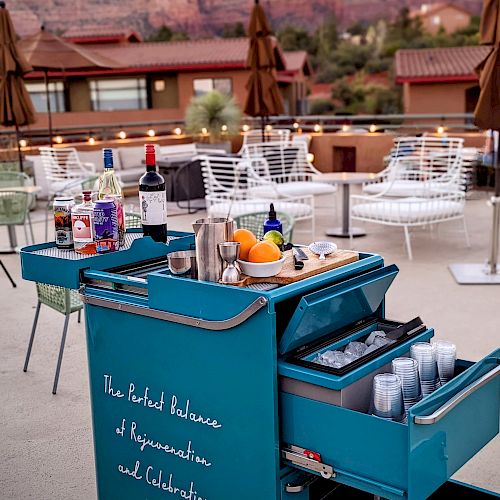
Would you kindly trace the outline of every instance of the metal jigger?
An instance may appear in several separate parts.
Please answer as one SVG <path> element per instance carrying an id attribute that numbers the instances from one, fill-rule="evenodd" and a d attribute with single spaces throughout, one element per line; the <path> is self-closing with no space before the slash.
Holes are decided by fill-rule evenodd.
<path id="1" fill-rule="evenodd" d="M 221 258 L 227 263 L 227 267 L 224 270 L 222 274 L 221 281 L 223 283 L 232 283 L 236 282 L 240 280 L 240 273 L 235 264 L 236 260 L 239 258 L 240 250 L 240 242 L 224 242 L 218 244 L 218 247 Z"/>

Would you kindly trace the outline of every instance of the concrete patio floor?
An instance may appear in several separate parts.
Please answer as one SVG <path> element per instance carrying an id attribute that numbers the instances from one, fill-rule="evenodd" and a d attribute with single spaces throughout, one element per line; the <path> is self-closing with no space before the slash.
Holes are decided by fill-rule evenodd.
<path id="1" fill-rule="evenodd" d="M 21 280 L 18 255 L 0 256 L 19 286 L 13 290 L 0 268 L 0 391 L 2 398 L 0 418 L 3 428 L 0 447 L 0 498 L 8 500 L 90 500 L 96 498 L 84 325 L 77 323 L 76 313 L 71 319 L 57 397 L 50 394 L 63 323 L 63 316 L 43 306 L 28 373 L 23 373 L 22 368 L 36 305 L 35 284 Z M 419 315 L 426 324 L 435 327 L 437 337 L 454 341 L 457 345 L 459 356 L 465 359 L 478 360 L 500 346 L 500 286 L 458 286 L 446 267 L 452 262 L 484 262 L 488 254 L 491 217 L 491 210 L 485 203 L 486 193 L 475 193 L 467 203 L 466 214 L 473 248 L 466 250 L 459 224 L 453 223 L 444 224 L 439 232 L 416 230 L 413 239 L 414 261 L 407 261 L 402 229 L 367 225 L 368 236 L 355 240 L 355 249 L 375 252 L 384 256 L 387 263 L 396 263 L 401 269 L 387 296 L 387 318 L 407 320 Z M 500 493 L 500 437 L 497 437 L 458 472 L 454 478 Z M 328 199 L 322 199 L 317 214 L 317 239 L 323 239 L 326 227 L 335 225 L 333 208 L 328 207 Z M 168 223 L 171 229 L 190 230 L 190 222 L 201 214 L 170 217 Z M 35 235 L 38 242 L 43 241 L 43 211 L 36 212 Z M 296 242 L 308 242 L 310 235 L 296 231 Z M 7 244 L 6 229 L 0 227 L 0 247 Z M 348 241 L 331 239 L 342 247 L 348 246 Z M 23 241 L 22 230 L 18 229 L 19 240 Z"/>

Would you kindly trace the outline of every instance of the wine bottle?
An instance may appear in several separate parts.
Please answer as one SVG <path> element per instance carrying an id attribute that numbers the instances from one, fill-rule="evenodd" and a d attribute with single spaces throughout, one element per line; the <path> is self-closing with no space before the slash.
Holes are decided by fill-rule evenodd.
<path id="1" fill-rule="evenodd" d="M 103 148 L 104 173 L 99 177 L 99 186 L 98 199 L 102 200 L 106 197 L 113 197 L 117 211 L 117 217 L 119 232 L 119 246 L 123 246 L 125 242 L 125 220 L 123 206 L 123 196 L 122 189 L 114 170 L 113 151 L 111 148 Z"/>
<path id="2" fill-rule="evenodd" d="M 164 178 L 156 171 L 156 159 L 155 146 L 152 144 L 146 144 L 145 148 L 146 162 L 146 173 L 140 178 L 139 185 L 139 201 L 141 213 L 141 219 L 144 236 L 151 236 L 154 241 L 167 243 L 167 210 L 166 187 Z"/>

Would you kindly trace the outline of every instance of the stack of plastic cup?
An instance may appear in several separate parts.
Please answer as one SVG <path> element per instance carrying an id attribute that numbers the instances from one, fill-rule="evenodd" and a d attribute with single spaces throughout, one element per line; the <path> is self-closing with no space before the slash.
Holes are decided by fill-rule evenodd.
<path id="1" fill-rule="evenodd" d="M 453 378 L 455 369 L 456 353 L 456 345 L 448 341 L 438 340 L 432 344 L 434 348 L 437 363 L 438 373 L 441 385 L 445 384 Z"/>
<path id="2" fill-rule="evenodd" d="M 415 359 L 418 363 L 418 368 L 420 379 L 422 395 L 424 397 L 430 394 L 440 387 L 440 383 L 438 375 L 438 370 L 436 360 L 435 351 L 431 343 L 419 342 L 412 345 L 410 350 L 411 358 Z"/>
<path id="3" fill-rule="evenodd" d="M 392 361 L 392 372 L 399 377 L 401 381 L 403 397 L 405 412 L 407 413 L 410 407 L 422 399 L 418 367 L 418 363 L 415 359 L 400 357 L 402 358 L 397 358 Z"/>
<path id="4" fill-rule="evenodd" d="M 405 414 L 401 382 L 398 376 L 393 374 L 386 373 L 376 375 L 373 380 L 373 385 L 371 409 L 372 414 L 388 420 L 403 421 Z"/>

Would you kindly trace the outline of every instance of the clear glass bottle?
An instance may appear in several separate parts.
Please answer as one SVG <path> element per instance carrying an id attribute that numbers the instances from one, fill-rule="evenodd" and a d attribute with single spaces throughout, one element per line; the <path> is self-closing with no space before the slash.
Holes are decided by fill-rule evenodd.
<path id="1" fill-rule="evenodd" d="M 83 191 L 83 202 L 80 204 L 73 207 L 71 211 L 71 219 L 73 231 L 74 250 L 78 253 L 83 254 L 96 254 L 96 248 L 94 228 L 94 208 L 95 204 L 92 201 L 92 191 Z"/>
<path id="2" fill-rule="evenodd" d="M 99 186 L 98 197 L 101 201 L 106 197 L 113 197 L 116 203 L 119 232 L 119 246 L 123 246 L 125 242 L 125 220 L 123 206 L 123 196 L 122 189 L 114 170 L 113 151 L 111 148 L 103 148 L 104 172 L 99 179 Z"/>

